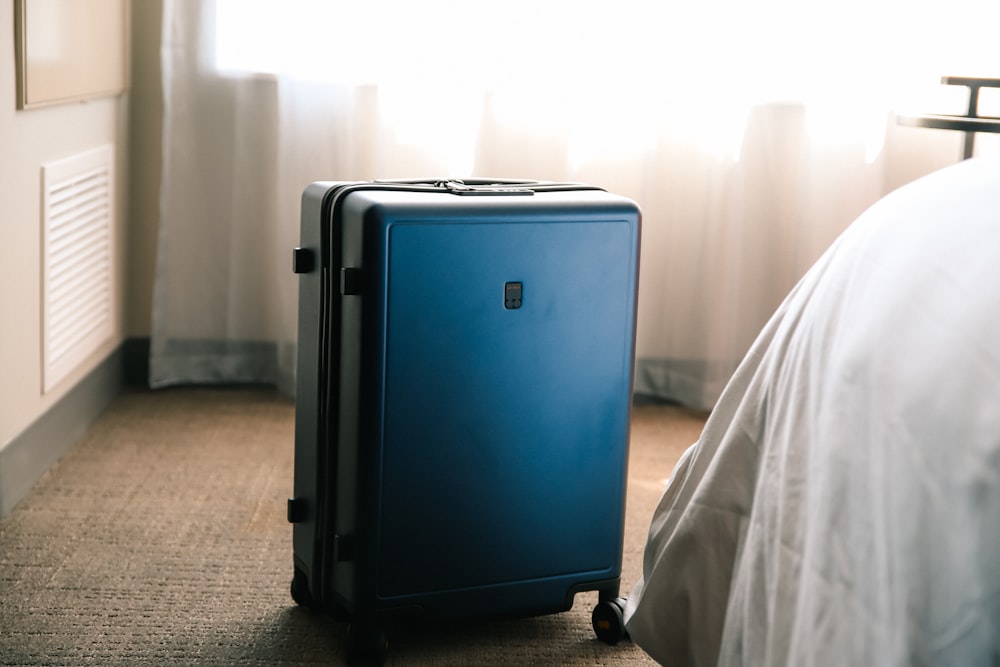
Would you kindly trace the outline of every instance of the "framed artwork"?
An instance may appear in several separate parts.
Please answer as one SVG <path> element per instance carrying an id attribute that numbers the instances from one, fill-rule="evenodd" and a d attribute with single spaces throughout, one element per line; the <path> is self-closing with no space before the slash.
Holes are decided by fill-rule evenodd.
<path id="1" fill-rule="evenodd" d="M 15 39 L 17 70 L 17 108 L 24 109 L 81 101 L 94 98 L 117 96 L 127 88 L 127 0 L 15 0 Z"/>

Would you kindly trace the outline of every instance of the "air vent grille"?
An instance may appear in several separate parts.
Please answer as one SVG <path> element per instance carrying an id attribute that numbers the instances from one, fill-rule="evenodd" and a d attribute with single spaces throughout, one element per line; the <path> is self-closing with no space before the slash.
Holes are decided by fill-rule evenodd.
<path id="1" fill-rule="evenodd" d="M 73 157 L 43 166 L 43 386 L 46 393 L 113 336 L 112 254 L 113 250 L 113 175 L 111 146 L 104 146 Z"/>

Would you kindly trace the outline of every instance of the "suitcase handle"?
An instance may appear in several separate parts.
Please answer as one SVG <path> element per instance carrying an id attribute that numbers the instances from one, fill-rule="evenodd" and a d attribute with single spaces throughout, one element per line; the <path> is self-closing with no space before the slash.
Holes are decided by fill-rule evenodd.
<path id="1" fill-rule="evenodd" d="M 393 179 L 377 180 L 373 183 L 382 186 L 396 187 L 405 189 L 444 191 L 453 194 L 466 196 L 485 195 L 496 195 L 505 196 L 516 195 L 529 196 L 537 192 L 550 191 L 601 190 L 601 188 L 578 183 L 572 183 L 548 181 L 504 179 L 470 178 L 472 179 Z"/>
<path id="2" fill-rule="evenodd" d="M 435 186 L 446 190 L 451 193 L 461 195 L 533 195 L 535 191 L 530 188 L 531 183 L 519 182 L 510 182 L 468 181 L 456 179 L 435 182 Z"/>

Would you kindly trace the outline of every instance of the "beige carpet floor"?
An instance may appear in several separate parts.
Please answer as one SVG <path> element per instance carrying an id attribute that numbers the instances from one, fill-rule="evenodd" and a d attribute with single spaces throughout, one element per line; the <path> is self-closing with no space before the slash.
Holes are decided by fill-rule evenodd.
<path id="1" fill-rule="evenodd" d="M 119 397 L 75 446 L 0 524 L 0 665 L 336 665 L 344 662 L 344 625 L 293 605 L 288 590 L 292 569 L 291 530 L 285 519 L 285 502 L 292 489 L 293 403 L 269 389 L 186 388 L 153 392 L 132 390 Z M 654 664 L 639 648 L 627 642 L 611 648 L 595 640 L 589 623 L 596 595 L 584 593 L 569 612 L 537 618 L 399 627 L 390 637 L 389 665 L 602 665 L 606 666 Z M 634 410 L 622 592 L 628 592 L 641 570 L 642 551 L 650 515 L 676 458 L 697 437 L 705 420 L 702 414 L 670 406 L 645 405 Z"/>

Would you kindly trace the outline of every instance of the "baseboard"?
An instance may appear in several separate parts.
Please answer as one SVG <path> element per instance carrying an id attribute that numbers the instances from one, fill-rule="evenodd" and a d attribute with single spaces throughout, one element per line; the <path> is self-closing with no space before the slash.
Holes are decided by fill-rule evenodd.
<path id="1" fill-rule="evenodd" d="M 122 391 L 128 377 L 137 373 L 135 369 L 130 372 L 126 363 L 128 354 L 139 354 L 133 349 L 137 346 L 126 341 L 24 431 L 0 451 L 0 517 L 4 516 L 27 495 L 46 471 L 78 441 L 84 436 L 92 423 Z"/>

